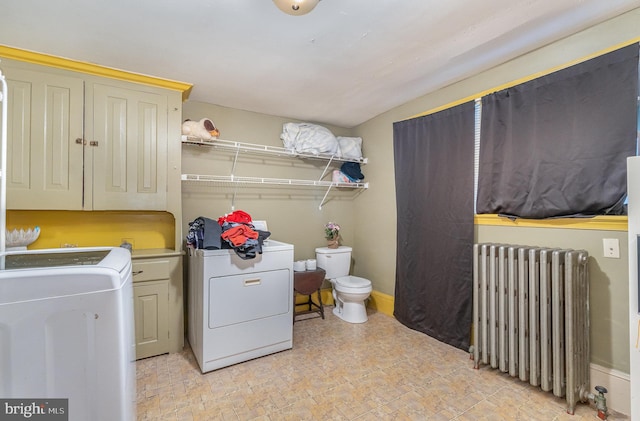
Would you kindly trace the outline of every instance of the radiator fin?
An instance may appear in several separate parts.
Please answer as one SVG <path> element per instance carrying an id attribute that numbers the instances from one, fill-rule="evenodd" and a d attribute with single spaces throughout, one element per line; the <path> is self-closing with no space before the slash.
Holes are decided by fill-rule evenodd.
<path id="1" fill-rule="evenodd" d="M 486 243 L 474 244 L 473 273 L 474 290 L 473 301 L 473 355 L 475 368 L 484 363 L 560 397 L 566 397 L 568 413 L 573 414 L 578 401 L 586 402 L 589 388 L 589 302 L 588 253 L 582 250 L 560 249 Z"/>

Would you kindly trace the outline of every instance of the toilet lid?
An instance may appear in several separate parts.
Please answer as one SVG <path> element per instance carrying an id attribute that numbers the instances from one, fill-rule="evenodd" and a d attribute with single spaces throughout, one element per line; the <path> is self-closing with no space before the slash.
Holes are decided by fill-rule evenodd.
<path id="1" fill-rule="evenodd" d="M 336 278 L 336 284 L 347 287 L 354 288 L 365 288 L 371 286 L 371 282 L 367 279 L 362 278 L 354 276 L 345 276 L 343 277 Z"/>

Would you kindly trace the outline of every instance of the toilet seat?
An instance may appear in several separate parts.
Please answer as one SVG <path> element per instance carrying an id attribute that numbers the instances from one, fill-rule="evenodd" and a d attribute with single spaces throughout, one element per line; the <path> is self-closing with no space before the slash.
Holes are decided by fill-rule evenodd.
<path id="1" fill-rule="evenodd" d="M 370 280 L 363 278 L 355 276 L 343 276 L 335 279 L 335 283 L 334 287 L 338 292 L 351 293 L 360 293 L 371 292 L 372 286 Z"/>

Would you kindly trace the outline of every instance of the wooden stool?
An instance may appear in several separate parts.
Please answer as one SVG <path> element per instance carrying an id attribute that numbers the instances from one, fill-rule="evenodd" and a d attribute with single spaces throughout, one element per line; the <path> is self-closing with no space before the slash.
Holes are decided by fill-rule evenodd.
<path id="1" fill-rule="evenodd" d="M 294 303 L 295 307 L 302 306 L 308 306 L 307 310 L 298 311 L 294 309 L 294 322 L 296 315 L 300 315 L 312 313 L 319 313 L 323 320 L 324 318 L 324 311 L 320 288 L 325 278 L 326 273 L 324 269 L 318 268 L 316 270 L 312 270 L 300 272 L 294 272 Z M 308 300 L 305 302 L 297 304 L 295 302 L 296 293 L 308 296 Z M 312 296 L 314 292 L 317 292 L 318 299 L 318 303 L 314 302 Z"/>

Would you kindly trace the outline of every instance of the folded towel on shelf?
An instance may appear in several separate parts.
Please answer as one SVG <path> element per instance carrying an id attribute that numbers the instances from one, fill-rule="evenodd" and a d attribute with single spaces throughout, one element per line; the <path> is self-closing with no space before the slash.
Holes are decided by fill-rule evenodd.
<path id="1" fill-rule="evenodd" d="M 339 147 L 338 140 L 330 130 L 322 126 L 309 123 L 287 123 L 283 125 L 283 131 L 281 135 L 285 149 L 295 152 L 302 153 L 339 155 Z"/>

